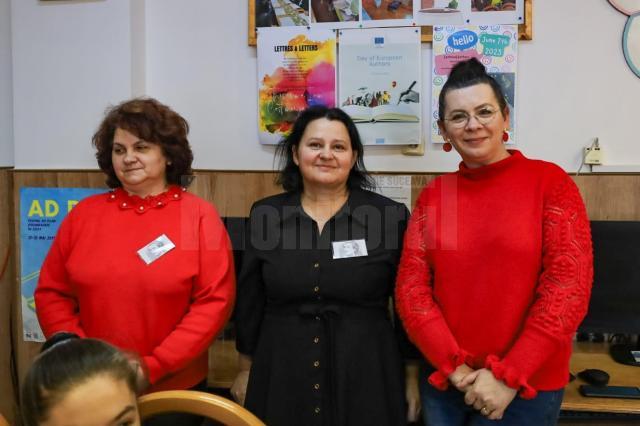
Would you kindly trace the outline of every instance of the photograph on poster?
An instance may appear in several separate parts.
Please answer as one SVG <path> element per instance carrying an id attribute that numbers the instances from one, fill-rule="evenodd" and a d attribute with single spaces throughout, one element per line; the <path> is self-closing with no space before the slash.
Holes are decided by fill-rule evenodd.
<path id="1" fill-rule="evenodd" d="M 463 25 L 465 17 L 464 0 L 421 0 L 420 4 L 415 6 L 416 10 L 415 15 L 415 20 L 417 25 L 425 26 L 442 25 Z"/>
<path id="2" fill-rule="evenodd" d="M 502 89 L 510 109 L 513 109 L 514 104 L 515 92 L 515 72 L 489 72 L 488 74 L 496 80 L 500 85 Z"/>
<path id="3" fill-rule="evenodd" d="M 422 26 L 422 34 L 421 39 L 423 43 L 432 41 L 432 27 L 440 25 L 493 25 L 518 24 L 520 39 L 533 40 L 532 0 L 509 0 L 515 3 L 515 11 L 508 11 L 509 7 L 496 11 L 472 11 L 471 0 L 414 0 L 408 3 L 413 5 L 413 15 L 404 14 L 412 18 L 372 20 L 366 10 L 380 10 L 391 4 L 388 0 L 367 0 L 366 5 L 363 4 L 364 0 L 295 0 L 294 6 L 305 10 L 298 15 L 305 15 L 308 23 L 302 25 L 314 28 L 332 29 L 371 28 L 413 26 Z M 249 4 L 248 31 L 248 45 L 256 46 L 257 36 L 256 31 L 257 27 L 278 26 L 278 20 L 275 14 L 273 5 L 280 7 L 280 1 L 290 0 L 247 0 Z M 324 4 L 327 11 L 331 12 L 331 4 L 334 12 L 322 17 L 314 17 L 313 1 L 317 6 Z M 609 0 L 613 6 L 628 5 L 640 0 Z M 359 17 L 354 16 L 358 8 Z M 401 0 L 397 5 L 403 5 Z M 318 16 L 322 13 L 319 8 Z"/>
<path id="4" fill-rule="evenodd" d="M 419 12 L 424 13 L 460 13 L 460 5 L 458 0 L 421 0 L 420 8 Z"/>
<path id="5" fill-rule="evenodd" d="M 255 23 L 256 27 L 266 27 L 301 26 L 305 26 L 309 25 L 309 0 L 255 0 Z"/>
<path id="6" fill-rule="evenodd" d="M 359 22 L 359 16 L 360 0 L 310 0 L 311 4 L 311 19 L 313 23 L 342 22 Z"/>
<path id="7" fill-rule="evenodd" d="M 471 7 L 473 12 L 494 12 L 509 11 L 511 12 L 516 10 L 516 0 L 471 0 Z"/>
<path id="8" fill-rule="evenodd" d="M 400 19 L 409 20 L 413 19 L 413 0 L 362 0 L 362 7 L 363 21 L 397 20 Z"/>
<path id="9" fill-rule="evenodd" d="M 469 24 L 478 25 L 493 25 L 516 24 L 522 24 L 525 20 L 525 11 L 524 0 L 460 0 L 461 3 L 464 2 L 464 8 L 469 11 L 465 13 L 465 22 Z"/>
<path id="10" fill-rule="evenodd" d="M 498 82 L 502 89 L 506 99 L 512 123 L 515 125 L 515 107 L 514 109 L 515 101 L 515 72 L 487 72 L 492 77 Z"/>
<path id="11" fill-rule="evenodd" d="M 396 88 L 397 82 L 394 80 L 390 82 L 390 90 L 372 90 L 367 87 L 360 87 L 355 94 L 346 97 L 341 103 L 341 108 L 348 113 L 355 122 L 419 122 L 419 118 L 416 113 L 408 104 L 412 102 L 419 103 L 419 93 L 413 90 L 416 85 L 417 81 L 412 81 L 407 89 L 399 95 L 397 102 L 391 103 L 392 98 L 391 91 Z"/>
<path id="12" fill-rule="evenodd" d="M 415 13 L 415 24 L 423 26 L 450 25 L 462 25 L 466 24 L 483 25 L 516 24 L 524 22 L 524 0 L 421 0 L 420 4 L 414 5 Z"/>
<path id="13" fill-rule="evenodd" d="M 261 144 L 277 144 L 281 138 L 288 135 L 299 113 L 308 107 L 316 105 L 335 107 L 336 81 L 336 36 L 333 30 L 291 27 L 287 28 L 260 28 L 258 32 L 257 56 L 258 70 L 258 108 L 259 140 Z"/>

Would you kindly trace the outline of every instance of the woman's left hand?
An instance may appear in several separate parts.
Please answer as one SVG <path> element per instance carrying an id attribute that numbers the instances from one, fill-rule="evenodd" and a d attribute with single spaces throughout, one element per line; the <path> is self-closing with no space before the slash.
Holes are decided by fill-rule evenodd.
<path id="1" fill-rule="evenodd" d="M 506 409 L 511 402 L 517 395 L 517 390 L 509 387 L 502 381 L 497 379 L 490 370 L 482 368 L 464 377 L 461 383 L 461 387 L 470 386 L 465 394 L 465 404 L 471 405 L 483 415 L 492 420 L 498 420 L 502 418 Z"/>
<path id="2" fill-rule="evenodd" d="M 419 368 L 417 364 L 408 362 L 405 368 L 406 382 L 406 386 L 407 416 L 407 421 L 410 423 L 418 422 L 421 411 L 421 403 L 419 389 Z"/>

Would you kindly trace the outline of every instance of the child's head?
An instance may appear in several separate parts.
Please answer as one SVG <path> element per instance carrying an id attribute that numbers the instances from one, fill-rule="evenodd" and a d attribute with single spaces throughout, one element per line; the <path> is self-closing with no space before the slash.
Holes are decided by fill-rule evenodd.
<path id="1" fill-rule="evenodd" d="M 43 351 L 36 359 L 27 374 L 22 391 L 22 410 L 24 425 L 29 426 L 56 426 L 65 424 L 95 426 L 120 425 L 140 425 L 136 402 L 136 372 L 126 357 L 117 349 L 102 341 L 94 339 L 69 339 L 54 344 Z"/>

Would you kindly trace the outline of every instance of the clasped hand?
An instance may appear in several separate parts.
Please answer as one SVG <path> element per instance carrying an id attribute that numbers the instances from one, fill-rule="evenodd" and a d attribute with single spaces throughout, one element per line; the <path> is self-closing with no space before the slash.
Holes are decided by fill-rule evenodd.
<path id="1" fill-rule="evenodd" d="M 517 394 L 517 390 L 508 387 L 503 381 L 496 379 L 492 372 L 484 368 L 475 370 L 463 363 L 449 377 L 450 382 L 460 391 L 465 393 L 465 403 L 472 406 L 483 415 L 492 420 L 501 420 L 506 409 Z"/>

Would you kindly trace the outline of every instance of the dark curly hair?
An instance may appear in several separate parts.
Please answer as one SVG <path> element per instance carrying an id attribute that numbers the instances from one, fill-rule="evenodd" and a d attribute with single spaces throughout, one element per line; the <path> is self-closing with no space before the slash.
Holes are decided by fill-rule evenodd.
<path id="1" fill-rule="evenodd" d="M 342 122 L 345 126 L 349 135 L 352 150 L 356 152 L 356 161 L 348 176 L 347 185 L 348 189 L 373 189 L 375 185 L 374 181 L 368 173 L 364 165 L 364 149 L 357 129 L 351 118 L 339 108 L 330 108 L 323 106 L 312 106 L 300 113 L 293 126 L 291 133 L 279 143 L 275 155 L 279 159 L 280 171 L 275 182 L 282 186 L 285 191 L 294 191 L 301 192 L 303 188 L 303 182 L 301 173 L 293 158 L 293 149 L 297 148 L 309 123 L 317 119 L 324 118 L 332 121 L 336 120 Z"/>
<path id="2" fill-rule="evenodd" d="M 444 119 L 446 104 L 446 95 L 449 91 L 464 88 L 478 84 L 486 84 L 490 86 L 499 105 L 503 117 L 505 117 L 508 111 L 508 105 L 503 91 L 500 85 L 492 76 L 488 75 L 484 66 L 475 57 L 471 59 L 457 63 L 452 69 L 447 80 L 443 86 L 439 96 L 439 108 L 438 112 L 440 122 Z"/>
<path id="3" fill-rule="evenodd" d="M 166 172 L 166 179 L 169 184 L 188 186 L 193 179 L 191 166 L 193 161 L 193 154 L 187 138 L 189 130 L 188 122 L 181 116 L 169 107 L 152 98 L 137 98 L 123 102 L 118 105 L 108 108 L 104 119 L 92 138 L 92 143 L 96 150 L 96 157 L 100 168 L 107 176 L 106 184 L 111 188 L 117 188 L 122 186 L 115 173 L 112 162 L 113 137 L 117 128 L 127 131 L 147 142 L 159 145 L 168 161 Z"/>
<path id="4" fill-rule="evenodd" d="M 52 408 L 70 391 L 74 388 L 97 376 L 108 375 L 116 380 L 123 380 L 131 392 L 136 394 L 136 371 L 124 354 L 111 345 L 103 341 L 95 339 L 64 338 L 58 340 L 42 352 L 34 361 L 26 375 L 22 388 L 21 412 L 25 426 L 36 426 L 47 420 Z"/>

